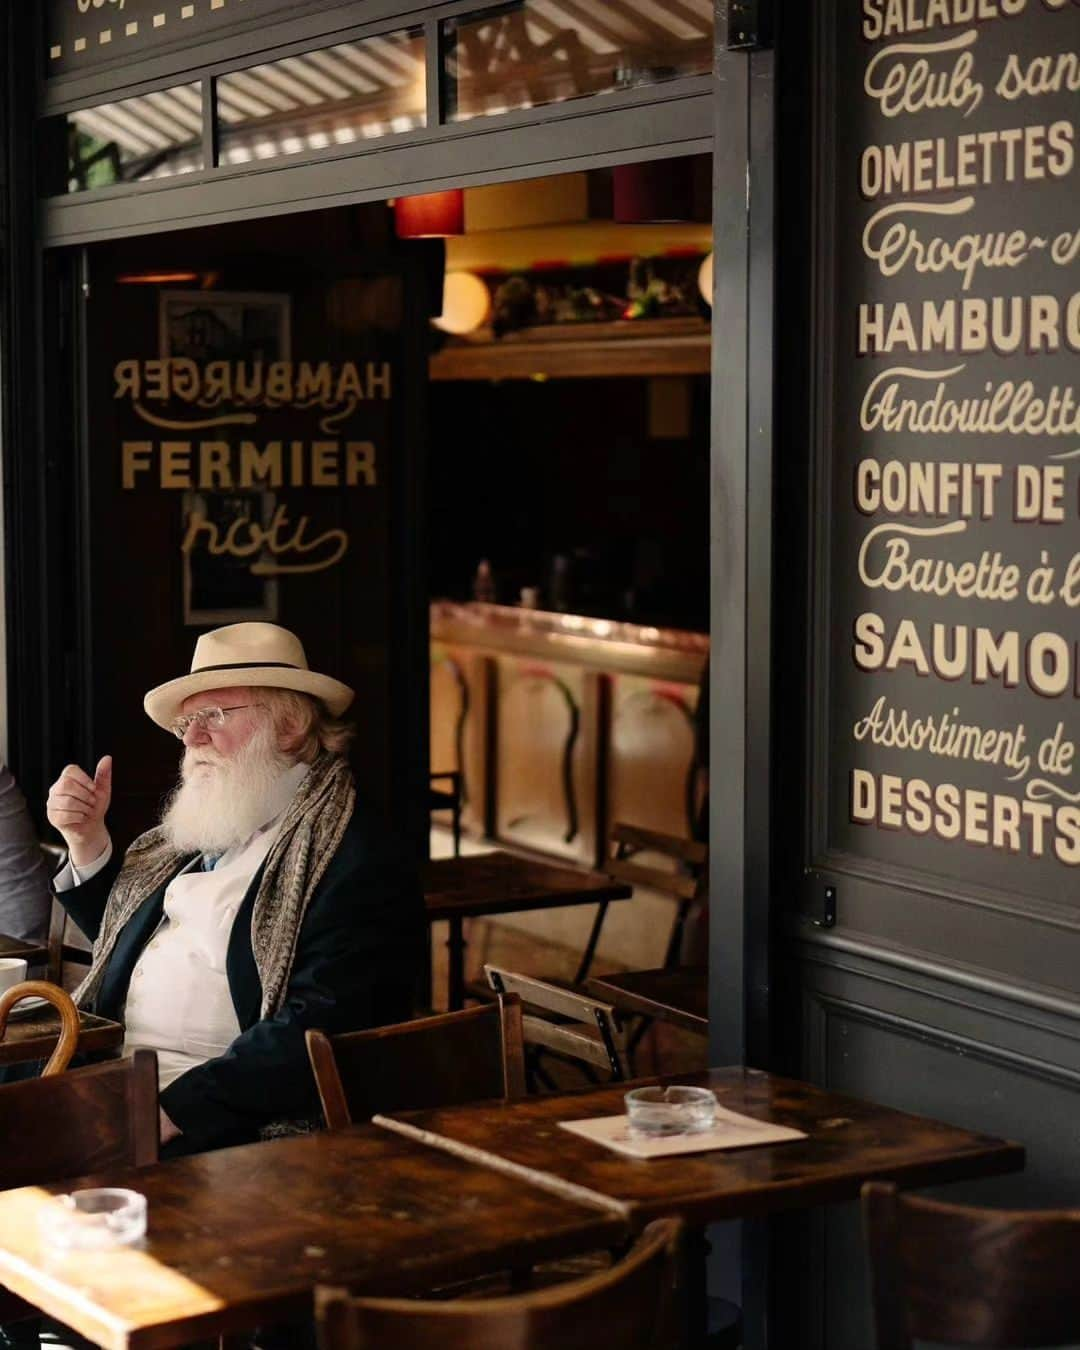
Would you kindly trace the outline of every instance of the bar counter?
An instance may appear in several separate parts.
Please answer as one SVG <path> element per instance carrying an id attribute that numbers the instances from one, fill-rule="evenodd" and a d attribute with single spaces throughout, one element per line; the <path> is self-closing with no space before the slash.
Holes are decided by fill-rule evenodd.
<path id="1" fill-rule="evenodd" d="M 464 782 L 464 820 L 469 833 L 592 866 L 603 862 L 610 825 L 617 820 L 686 837 L 691 831 L 694 813 L 695 721 L 699 682 L 708 657 L 708 635 L 590 617 L 486 604 L 438 601 L 431 605 L 431 770 L 461 769 Z"/>

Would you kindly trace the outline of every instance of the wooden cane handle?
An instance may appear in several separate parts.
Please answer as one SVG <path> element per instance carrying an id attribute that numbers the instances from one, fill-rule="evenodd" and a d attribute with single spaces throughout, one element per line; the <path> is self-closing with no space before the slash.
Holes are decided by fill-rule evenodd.
<path id="1" fill-rule="evenodd" d="M 42 1073 L 43 1077 L 61 1073 L 66 1069 L 77 1047 L 80 1031 L 79 1012 L 69 995 L 59 986 L 43 981 L 33 980 L 19 983 L 6 990 L 0 998 L 0 1041 L 6 1034 L 9 1014 L 16 1004 L 28 997 L 41 997 L 57 1009 L 61 1024 L 60 1033 L 55 1047 Z"/>

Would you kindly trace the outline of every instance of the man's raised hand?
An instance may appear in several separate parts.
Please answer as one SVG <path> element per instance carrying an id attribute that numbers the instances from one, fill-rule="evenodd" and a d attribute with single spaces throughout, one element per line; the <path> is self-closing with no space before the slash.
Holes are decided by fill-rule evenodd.
<path id="1" fill-rule="evenodd" d="M 99 760 L 93 778 L 77 765 L 67 765 L 50 789 L 47 800 L 47 818 L 63 837 L 67 845 L 71 862 L 76 868 L 95 861 L 108 847 L 109 835 L 104 822 L 111 798 L 112 774 L 112 757 L 107 755 Z"/>

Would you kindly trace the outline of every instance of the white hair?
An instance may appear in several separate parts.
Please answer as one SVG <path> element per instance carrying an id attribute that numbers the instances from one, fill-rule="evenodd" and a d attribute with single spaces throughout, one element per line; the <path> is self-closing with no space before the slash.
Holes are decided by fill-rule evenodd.
<path id="1" fill-rule="evenodd" d="M 351 724 L 330 714 L 320 699 L 298 691 L 264 687 L 253 691 L 268 706 L 277 736 L 279 748 L 298 762 L 312 763 L 321 749 L 340 754 L 345 752 L 354 734 L 354 729 Z"/>

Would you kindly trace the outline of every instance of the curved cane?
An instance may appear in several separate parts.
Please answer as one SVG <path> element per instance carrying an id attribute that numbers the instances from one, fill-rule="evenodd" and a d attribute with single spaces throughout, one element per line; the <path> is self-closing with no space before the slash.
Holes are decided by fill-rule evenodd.
<path id="1" fill-rule="evenodd" d="M 40 980 L 23 981 L 11 987 L 0 996 L 0 1042 L 5 1038 L 9 1014 L 16 1004 L 27 998 L 40 996 L 56 1008 L 60 1018 L 61 1027 L 57 1043 L 42 1073 L 42 1077 L 62 1073 L 67 1067 L 77 1047 L 80 1030 L 79 1012 L 69 995 L 59 986 Z"/>

